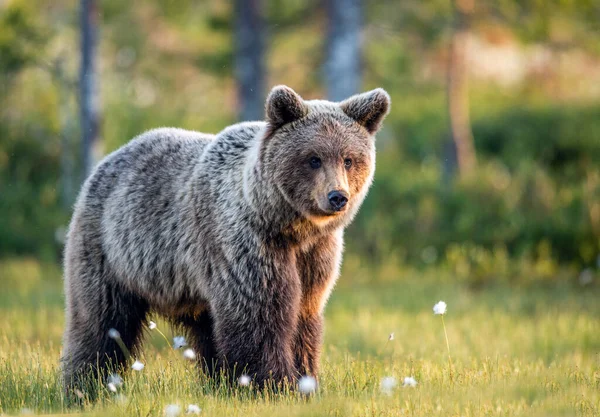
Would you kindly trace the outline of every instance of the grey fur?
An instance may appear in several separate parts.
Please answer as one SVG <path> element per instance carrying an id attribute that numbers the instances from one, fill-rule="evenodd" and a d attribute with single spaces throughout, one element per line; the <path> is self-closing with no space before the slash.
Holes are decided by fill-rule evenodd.
<path id="1" fill-rule="evenodd" d="M 82 187 L 70 226 L 65 254 L 66 327 L 62 359 L 64 378 L 69 387 L 77 386 L 89 369 L 105 369 L 111 363 L 124 365 L 125 358 L 107 332 L 111 328 L 118 329 L 128 349 L 136 350 L 148 312 L 156 312 L 185 327 L 192 343 L 205 364 L 243 368 L 260 384 L 268 379 L 293 381 L 299 374 L 317 374 L 322 332 L 323 309 L 338 276 L 343 244 L 343 230 L 356 213 L 370 186 L 374 170 L 374 134 L 389 107 L 389 97 L 381 90 L 347 99 L 341 105 L 324 101 L 304 101 L 291 88 L 275 86 L 267 101 L 267 121 L 235 124 L 214 136 L 168 128 L 148 131 L 105 158 Z M 327 192 L 340 189 L 347 193 L 349 201 L 343 212 L 333 212 L 328 205 Z M 323 164 L 314 170 L 308 162 L 316 154 Z M 344 165 L 346 159 L 352 159 L 352 167 Z"/>

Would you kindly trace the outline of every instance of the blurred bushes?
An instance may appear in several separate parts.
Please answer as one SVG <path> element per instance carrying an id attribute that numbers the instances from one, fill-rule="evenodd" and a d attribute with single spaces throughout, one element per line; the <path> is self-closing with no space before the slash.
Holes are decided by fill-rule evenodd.
<path id="1" fill-rule="evenodd" d="M 52 127 L 40 122 L 49 122 L 34 116 L 13 121 L 5 119 L 0 128 L 0 255 L 17 254 L 34 254 L 49 259 L 56 259 L 59 249 L 55 237 L 56 229 L 67 221 L 68 215 L 60 204 L 60 147 L 56 133 Z"/>
<path id="2" fill-rule="evenodd" d="M 461 263 L 468 262 L 471 273 L 485 263 L 490 270 L 502 271 L 499 263 L 505 258 L 540 259 L 540 247 L 547 248 L 550 257 L 558 262 L 582 266 L 595 264 L 600 248 L 600 229 L 593 213 L 600 203 L 600 107 L 552 108 L 516 107 L 474 120 L 474 133 L 480 164 L 475 176 L 471 181 L 455 182 L 444 177 L 443 163 L 444 119 L 434 122 L 440 129 L 430 129 L 427 139 L 432 147 L 427 155 L 415 150 L 420 146 L 418 137 L 386 138 L 378 148 L 377 172 L 374 185 L 357 219 L 347 233 L 349 250 L 375 264 L 392 257 L 398 261 L 418 265 L 446 262 L 454 264 L 458 271 L 465 271 Z M 31 254 L 58 257 L 61 246 L 54 233 L 69 220 L 60 203 L 60 136 L 52 110 L 36 114 L 22 114 L 16 120 L 4 119 L 0 131 L 0 255 Z M 398 127 L 398 122 L 389 121 L 387 136 L 409 131 L 423 121 L 415 118 Z M 136 112 L 118 130 L 135 131 Z M 172 125 L 186 125 L 173 114 L 167 114 Z M 430 114 L 424 113 L 425 123 L 432 123 Z M 146 123 L 138 123 L 140 131 L 146 128 Z"/>
<path id="3" fill-rule="evenodd" d="M 500 272 L 505 258 L 547 259 L 576 266 L 595 265 L 600 249 L 600 227 L 598 216 L 600 197 L 600 107 L 531 107 L 515 106 L 507 110 L 476 119 L 473 127 L 480 164 L 476 175 L 470 180 L 456 183 L 445 178 L 441 152 L 430 152 L 429 156 L 419 159 L 410 137 L 406 143 L 388 142 L 379 148 L 378 170 L 373 188 L 355 224 L 348 233 L 349 246 L 357 252 L 367 254 L 372 262 L 379 263 L 389 256 L 397 257 L 405 262 L 423 265 L 443 261 L 453 263 L 459 271 L 482 267 Z M 445 133 L 440 130 L 437 135 L 440 141 L 438 149 L 442 148 Z"/>
<path id="4" fill-rule="evenodd" d="M 16 2 L 8 5 L 0 16 L 0 58 L 0 73 L 6 76 L 10 76 L 17 72 L 36 58 L 41 44 L 43 44 L 43 37 L 48 35 L 39 21 L 35 17 L 31 10 L 31 6 L 24 2 Z"/>
<path id="5" fill-rule="evenodd" d="M 15 1 L 8 4 L 0 15 L 0 121 L 0 256 L 16 254 L 35 254 L 54 260 L 59 252 L 55 238 L 56 227 L 64 222 L 68 215 L 60 206 L 59 195 L 60 171 L 60 153 L 59 122 L 57 114 L 57 92 L 48 73 L 41 69 L 42 51 L 46 44 L 49 31 L 37 17 L 31 5 L 23 1 Z M 31 83 L 23 80 L 36 80 Z"/>
<path id="6" fill-rule="evenodd" d="M 351 261 L 366 261 L 386 267 L 394 262 L 418 266 L 444 263 L 458 279 L 468 279 L 475 285 L 490 279 L 517 279 L 520 267 L 526 280 L 555 279 L 559 268 L 578 270 L 596 265 L 600 247 L 600 104 L 530 104 L 552 96 L 542 85 L 510 90 L 473 83 L 471 111 L 479 166 L 472 180 L 457 182 L 449 175 L 448 130 L 443 82 L 434 75 L 425 76 L 420 54 L 436 52 L 432 44 L 404 36 L 383 24 L 367 26 L 369 45 L 365 50 L 365 87 L 385 86 L 395 103 L 378 140 L 377 170 L 374 187 L 346 237 Z M 70 158 L 77 172 L 78 117 L 76 104 L 77 52 L 76 13 L 71 4 L 60 2 L 34 10 L 25 0 L 12 0 L 0 17 L 0 258 L 28 254 L 55 260 L 60 258 L 62 228 L 68 223 L 73 195 L 63 192 L 64 162 Z M 103 144 L 107 153 L 149 128 L 168 125 L 214 132 L 233 122 L 236 104 L 230 63 L 231 45 L 229 10 L 225 3 L 213 7 L 183 6 L 160 1 L 133 8 L 113 0 L 103 3 L 101 94 Z M 316 10 L 300 3 L 293 7 L 282 3 L 272 11 L 273 42 L 269 55 L 269 83 L 289 82 L 308 97 L 320 96 L 318 71 L 311 71 L 321 62 L 319 22 L 295 24 L 296 13 L 308 16 Z M 417 25 L 423 29 L 444 27 L 437 20 Z M 57 74 L 57 62 L 64 62 L 64 75 Z"/>

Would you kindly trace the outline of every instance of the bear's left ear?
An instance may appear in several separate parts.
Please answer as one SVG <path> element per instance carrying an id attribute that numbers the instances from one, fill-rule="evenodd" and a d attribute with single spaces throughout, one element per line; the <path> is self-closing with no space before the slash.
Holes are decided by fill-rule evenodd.
<path id="1" fill-rule="evenodd" d="M 379 88 L 371 91 L 353 96 L 341 102 L 340 106 L 344 113 L 366 128 L 371 135 L 375 134 L 380 128 L 383 120 L 388 113 L 391 105 L 391 100 L 388 94 L 385 90 Z"/>
<path id="2" fill-rule="evenodd" d="M 306 116 L 308 110 L 302 98 L 292 89 L 284 85 L 280 85 L 273 88 L 267 98 L 266 103 L 266 116 L 269 123 L 272 127 L 277 128 Z"/>

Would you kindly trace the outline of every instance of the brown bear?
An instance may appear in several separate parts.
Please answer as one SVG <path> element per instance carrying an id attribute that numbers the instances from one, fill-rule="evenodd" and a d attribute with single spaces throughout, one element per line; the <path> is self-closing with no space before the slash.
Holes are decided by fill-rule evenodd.
<path id="1" fill-rule="evenodd" d="M 203 365 L 250 374 L 256 382 L 293 380 L 303 374 L 317 375 L 322 340 L 324 307 L 338 276 L 343 248 L 343 231 L 356 214 L 372 181 L 375 163 L 374 136 L 390 108 L 390 97 L 380 88 L 337 103 L 319 100 L 305 101 L 287 86 L 277 86 L 270 92 L 266 104 L 266 121 L 235 124 L 214 136 L 167 127 L 146 132 L 102 160 L 82 187 L 69 229 L 65 252 L 66 325 L 62 358 L 63 375 L 68 386 L 77 386 L 90 371 L 106 371 L 110 365 L 124 365 L 127 358 L 107 332 L 116 328 L 127 350 L 137 349 L 149 312 L 157 313 L 184 327 Z"/>

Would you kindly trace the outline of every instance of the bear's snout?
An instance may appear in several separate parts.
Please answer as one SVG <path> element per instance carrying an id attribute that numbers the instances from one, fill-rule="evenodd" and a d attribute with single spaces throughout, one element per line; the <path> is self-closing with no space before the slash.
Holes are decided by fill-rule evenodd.
<path id="1" fill-rule="evenodd" d="M 335 190 L 328 193 L 328 198 L 331 208 L 335 211 L 339 211 L 343 210 L 346 205 L 348 201 L 348 195 L 345 191 L 341 190 Z"/>

